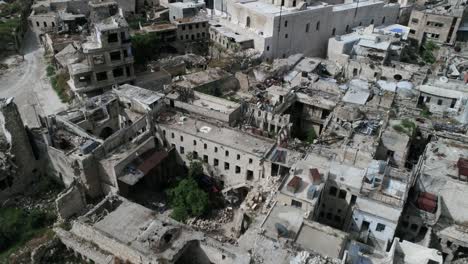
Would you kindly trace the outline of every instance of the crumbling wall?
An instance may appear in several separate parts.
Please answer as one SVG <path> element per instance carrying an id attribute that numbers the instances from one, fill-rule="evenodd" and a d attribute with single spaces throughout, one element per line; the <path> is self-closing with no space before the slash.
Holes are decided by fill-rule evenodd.
<path id="1" fill-rule="evenodd" d="M 86 201 L 85 196 L 81 189 L 81 188 L 78 184 L 74 184 L 61 193 L 59 195 L 55 201 L 56 206 L 59 217 L 63 219 L 67 219 L 72 216 L 80 213 L 84 209 L 86 205 Z"/>
<path id="2" fill-rule="evenodd" d="M 276 115 L 270 112 L 269 112 L 254 108 L 251 108 L 249 111 L 248 116 L 252 116 L 254 124 L 259 128 L 266 131 L 277 134 L 283 127 L 290 127 L 290 115 L 287 114 L 283 115 Z"/>
<path id="3" fill-rule="evenodd" d="M 31 144 L 19 112 L 17 107 L 12 98 L 7 99 L 0 99 L 0 201 L 9 196 L 21 192 L 35 180 L 39 175 L 39 168 L 32 150 Z"/>
<path id="4" fill-rule="evenodd" d="M 153 259 L 148 259 L 146 256 L 130 247 L 106 235 L 92 227 L 84 223 L 78 222 L 74 222 L 72 229 L 72 233 L 73 233 L 81 238 L 91 242 L 99 246 L 99 248 L 105 251 L 114 253 L 119 258 L 123 260 L 129 261 L 131 263 L 157 263 L 159 262 Z"/>

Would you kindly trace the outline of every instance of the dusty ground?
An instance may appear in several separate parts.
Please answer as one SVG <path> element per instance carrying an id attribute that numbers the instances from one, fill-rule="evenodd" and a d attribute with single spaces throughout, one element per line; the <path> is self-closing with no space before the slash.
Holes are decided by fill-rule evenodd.
<path id="1" fill-rule="evenodd" d="M 24 54 L 24 61 L 19 63 L 16 67 L 13 66 L 0 75 L 0 97 L 14 97 L 16 103 L 23 118 L 24 123 L 30 127 L 38 127 L 38 120 L 35 114 L 42 115 L 46 115 L 51 114 L 66 108 L 65 104 L 61 103 L 60 99 L 52 88 L 46 74 L 46 63 L 43 55 L 44 51 L 38 41 L 37 37 L 31 31 L 27 31 L 21 53 Z"/>

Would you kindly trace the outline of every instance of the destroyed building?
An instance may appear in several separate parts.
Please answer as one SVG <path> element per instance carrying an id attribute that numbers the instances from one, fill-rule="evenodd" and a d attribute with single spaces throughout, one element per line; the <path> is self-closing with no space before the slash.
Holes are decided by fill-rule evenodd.
<path id="1" fill-rule="evenodd" d="M 45 151 L 50 160 L 51 169 L 57 173 L 57 177 L 67 186 L 71 185 L 74 181 L 80 182 L 88 195 L 94 197 L 109 193 L 120 193 L 127 196 L 140 193 L 139 188 L 147 186 L 159 188 L 172 177 L 170 172 L 176 172 L 174 154 L 162 147 L 155 131 L 153 122 L 155 115 L 163 106 L 162 97 L 157 93 L 137 87 L 128 85 L 123 85 L 110 93 L 90 99 L 82 106 L 48 117 L 43 120 L 44 128 L 41 132 L 45 139 L 43 143 Z"/>
<path id="2" fill-rule="evenodd" d="M 72 228 L 68 231 L 59 227 L 54 230 L 66 247 L 80 255 L 85 259 L 100 264 L 121 261 L 136 263 L 192 263 L 197 264 L 220 263 L 245 264 L 250 263 L 250 257 L 233 246 L 225 245 L 211 238 L 207 237 L 202 233 L 192 230 L 170 218 L 166 218 L 149 209 L 118 196 L 108 196 L 84 215 L 80 217 L 73 223 Z"/>
<path id="3" fill-rule="evenodd" d="M 42 36 L 47 33 L 70 32 L 76 32 L 80 26 L 86 25 L 86 18 L 90 10 L 88 4 L 88 0 L 74 0 L 64 1 L 52 0 L 38 1 L 31 7 L 32 11 L 28 18 L 29 25 L 34 33 L 40 36 Z"/>
<path id="4" fill-rule="evenodd" d="M 34 152 L 29 139 L 27 130 L 25 128 L 19 112 L 13 98 L 0 98 L 0 201 L 4 200 L 10 196 L 20 193 L 27 192 L 29 187 L 32 183 L 37 181 L 42 171 L 39 160 Z"/>
<path id="5" fill-rule="evenodd" d="M 391 61 L 398 61 L 404 45 L 402 41 L 406 40 L 408 36 L 409 28 L 398 25 L 382 26 L 376 28 L 372 25 L 366 28 L 358 28 L 352 33 L 347 34 L 330 38 L 328 45 L 328 51 L 327 58 L 344 64 L 348 62 L 349 59 L 360 62 L 364 61 L 368 63 L 383 64 L 390 64 Z"/>
<path id="6" fill-rule="evenodd" d="M 135 75 L 133 65 L 133 59 L 128 24 L 119 10 L 121 10 L 115 2 L 110 1 L 96 3 L 90 2 L 91 11 L 92 31 L 86 42 L 82 43 L 80 51 L 84 54 L 84 59 L 68 66 L 70 77 L 68 84 L 73 92 L 79 97 L 87 96 L 90 97 L 101 94 L 105 91 L 110 90 L 114 84 L 134 83 Z"/>
<path id="7" fill-rule="evenodd" d="M 444 2 L 442 1 L 434 5 L 427 4 L 422 6 L 417 4 L 413 10 L 412 9 L 410 20 L 408 26 L 411 28 L 409 37 L 417 41 L 420 46 L 426 41 L 431 41 L 438 44 L 446 44 L 453 45 L 457 39 L 458 34 L 463 39 L 466 35 L 465 31 L 460 28 L 465 12 L 465 7 L 458 2 L 450 1 Z"/>

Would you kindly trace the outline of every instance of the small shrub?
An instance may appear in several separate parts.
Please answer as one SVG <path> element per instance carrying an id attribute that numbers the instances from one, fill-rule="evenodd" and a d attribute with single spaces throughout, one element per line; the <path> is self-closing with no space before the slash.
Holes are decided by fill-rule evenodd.
<path id="1" fill-rule="evenodd" d="M 52 65 L 48 65 L 46 69 L 47 76 L 49 77 L 55 75 L 55 69 Z"/>
<path id="2" fill-rule="evenodd" d="M 401 125 L 406 128 L 413 129 L 417 128 L 416 127 L 416 124 L 412 122 L 412 121 L 408 119 L 405 119 L 401 121 Z"/>
<path id="3" fill-rule="evenodd" d="M 393 128 L 395 131 L 399 132 L 403 132 L 406 130 L 400 125 L 394 125 Z"/>
<path id="4" fill-rule="evenodd" d="M 428 107 L 424 105 L 421 112 L 420 111 L 420 115 L 426 118 L 429 118 L 431 115 L 431 113 Z"/>

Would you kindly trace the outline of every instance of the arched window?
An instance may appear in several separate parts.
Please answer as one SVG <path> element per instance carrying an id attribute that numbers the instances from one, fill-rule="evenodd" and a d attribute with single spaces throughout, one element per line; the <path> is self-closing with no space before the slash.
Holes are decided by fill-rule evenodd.
<path id="1" fill-rule="evenodd" d="M 370 24 L 374 24 L 374 19 L 372 19 L 370 23 Z"/>
<path id="2" fill-rule="evenodd" d="M 288 22 L 289 21 L 285 20 L 284 25 L 284 27 L 287 27 L 288 26 Z"/>
<path id="3" fill-rule="evenodd" d="M 281 6 L 284 6 L 285 2 L 285 0 L 281 0 Z"/>
<path id="4" fill-rule="evenodd" d="M 309 32 L 309 28 L 310 24 L 308 23 L 307 22 L 305 32 L 308 33 Z"/>
<path id="5" fill-rule="evenodd" d="M 55 27 L 55 22 L 52 22 L 52 27 Z"/>
<path id="6" fill-rule="evenodd" d="M 37 20 L 36 23 L 37 27 L 41 26 L 40 25 L 40 24 Z"/>
<path id="7" fill-rule="evenodd" d="M 44 21 L 43 23 L 44 27 L 47 27 L 47 23 Z"/>
<path id="8" fill-rule="evenodd" d="M 293 0 L 293 5 L 292 3 L 293 7 L 296 7 L 296 0 Z"/>
<path id="9" fill-rule="evenodd" d="M 251 20 L 249 16 L 247 16 L 246 21 L 246 27 L 250 27 L 251 23 Z"/>
<path id="10" fill-rule="evenodd" d="M 320 21 L 318 21 L 316 25 L 316 30 L 319 31 L 320 29 Z"/>
<path id="11" fill-rule="evenodd" d="M 332 36 L 335 36 L 336 30 L 336 28 L 333 28 L 332 32 Z"/>
<path id="12" fill-rule="evenodd" d="M 346 25 L 346 27 L 345 32 L 348 33 L 349 29 L 349 25 Z"/>
<path id="13" fill-rule="evenodd" d="M 385 15 L 382 19 L 382 24 L 386 23 L 385 22 L 385 18 L 386 20 Z"/>

